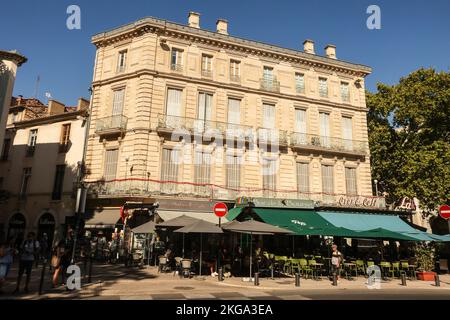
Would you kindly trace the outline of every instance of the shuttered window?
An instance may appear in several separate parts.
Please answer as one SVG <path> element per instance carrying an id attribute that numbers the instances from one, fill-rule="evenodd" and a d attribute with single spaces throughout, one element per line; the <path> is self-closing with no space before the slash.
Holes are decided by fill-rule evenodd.
<path id="1" fill-rule="evenodd" d="M 213 97 L 211 94 L 203 93 L 199 93 L 198 104 L 198 113 L 196 124 L 196 129 L 200 132 L 202 132 L 207 129 L 211 127 L 212 113 L 212 103 Z"/>
<path id="2" fill-rule="evenodd" d="M 297 182 L 298 192 L 301 193 L 308 193 L 309 191 L 309 164 L 307 163 L 297 163 Z"/>
<path id="3" fill-rule="evenodd" d="M 211 168 L 211 154 L 207 152 L 199 151 L 195 151 L 194 168 L 195 184 L 210 184 Z M 203 194 L 208 193 L 210 186 L 200 186 L 196 185 L 195 192 Z"/>
<path id="4" fill-rule="evenodd" d="M 229 129 L 239 129 L 240 121 L 240 105 L 241 101 L 237 99 L 229 99 L 228 102 L 228 125 Z"/>
<path id="5" fill-rule="evenodd" d="M 332 194 L 334 193 L 334 183 L 333 170 L 333 166 L 329 165 L 322 165 L 322 187 L 323 193 Z"/>
<path id="6" fill-rule="evenodd" d="M 319 78 L 319 93 L 320 97 L 328 97 L 328 88 L 327 79 L 325 78 Z"/>
<path id="7" fill-rule="evenodd" d="M 275 106 L 273 105 L 267 104 L 263 104 L 263 128 L 271 129 L 275 128 Z"/>
<path id="8" fill-rule="evenodd" d="M 296 73 L 295 76 L 296 92 L 299 93 L 304 93 L 305 91 L 305 87 L 304 74 L 298 73 Z"/>
<path id="9" fill-rule="evenodd" d="M 344 142 L 344 147 L 348 150 L 352 150 L 353 148 L 353 142 L 352 144 L 353 136 L 353 122 L 351 117 L 343 117 L 342 120 L 342 131 Z"/>
<path id="10" fill-rule="evenodd" d="M 114 92 L 113 105 L 112 112 L 112 116 L 122 115 L 123 113 L 124 98 L 125 90 L 123 87 L 122 89 L 116 90 Z"/>
<path id="11" fill-rule="evenodd" d="M 52 195 L 52 200 L 61 200 L 62 196 L 64 180 L 65 175 L 66 165 L 58 165 L 56 168 L 55 174 L 54 185 Z"/>
<path id="12" fill-rule="evenodd" d="M 341 97 L 343 102 L 349 102 L 350 100 L 349 83 L 345 82 L 341 82 L 340 88 L 341 90 Z"/>
<path id="13" fill-rule="evenodd" d="M 173 128 L 180 128 L 182 124 L 181 113 L 182 90 L 177 89 L 169 88 L 167 93 L 167 97 L 166 114 L 167 114 L 166 123 L 167 126 Z"/>
<path id="14" fill-rule="evenodd" d="M 175 193 L 177 190 L 177 183 L 172 183 L 178 181 L 179 163 L 179 155 L 180 151 L 175 149 L 171 149 L 163 148 L 162 151 L 161 176 L 162 183 L 161 188 L 162 193 Z"/>
<path id="15" fill-rule="evenodd" d="M 126 67 L 127 54 L 127 50 L 126 50 L 119 52 L 117 68 L 117 72 L 124 72 Z"/>
<path id="16" fill-rule="evenodd" d="M 321 145 L 325 147 L 329 147 L 330 143 L 330 119 L 329 121 L 330 115 L 327 113 L 321 113 L 319 114 L 320 120 L 320 129 L 321 141 Z"/>
<path id="17" fill-rule="evenodd" d="M 106 182 L 111 181 L 116 179 L 117 174 L 118 158 L 119 150 L 117 149 L 113 149 L 109 150 L 105 151 L 104 174 L 104 178 Z"/>
<path id="18" fill-rule="evenodd" d="M 227 155 L 227 187 L 231 189 L 238 189 L 240 188 L 241 166 L 241 157 L 238 155 Z"/>
<path id="19" fill-rule="evenodd" d="M 347 195 L 357 195 L 357 185 L 356 168 L 345 168 L 346 187 L 346 191 Z"/>
<path id="20" fill-rule="evenodd" d="M 264 196 L 267 197 L 272 197 L 276 195 L 276 184 L 277 164 L 277 160 L 275 159 L 263 159 L 262 163 L 263 171 L 262 169 L 263 178 L 263 182 Z"/>

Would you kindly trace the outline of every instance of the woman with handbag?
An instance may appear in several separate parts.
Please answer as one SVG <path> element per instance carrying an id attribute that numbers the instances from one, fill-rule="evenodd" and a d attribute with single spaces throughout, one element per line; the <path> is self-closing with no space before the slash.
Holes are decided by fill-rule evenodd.
<path id="1" fill-rule="evenodd" d="M 63 240 L 61 240 L 55 248 L 52 257 L 51 261 L 51 265 L 54 270 L 53 277 L 53 288 L 56 288 L 58 285 L 58 279 L 60 274 L 63 269 L 61 262 L 62 262 L 62 259 L 65 254 L 65 244 Z"/>

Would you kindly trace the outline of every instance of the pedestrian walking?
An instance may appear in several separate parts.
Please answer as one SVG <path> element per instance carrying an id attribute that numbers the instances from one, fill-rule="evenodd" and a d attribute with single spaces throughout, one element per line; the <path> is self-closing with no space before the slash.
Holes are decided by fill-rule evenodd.
<path id="1" fill-rule="evenodd" d="M 13 262 L 13 254 L 14 254 L 13 250 L 14 250 L 12 245 L 11 242 L 6 242 L 1 245 L 0 246 L 0 294 L 4 294 L 3 293 L 2 289 L 8 275 L 11 266 Z"/>
<path id="2" fill-rule="evenodd" d="M 67 255 L 66 246 L 65 248 L 65 243 L 62 239 L 54 249 L 51 261 L 51 265 L 54 270 L 52 281 L 53 287 L 54 288 L 58 287 L 58 282 L 60 274 L 62 274 L 63 280 L 64 282 L 64 268 L 62 262 L 64 256 Z"/>
<path id="3" fill-rule="evenodd" d="M 24 288 L 24 292 L 29 292 L 29 286 L 33 265 L 40 248 L 39 243 L 35 238 L 35 233 L 33 232 L 28 233 L 27 238 L 23 243 L 20 248 L 20 254 L 19 269 L 17 281 L 16 288 L 13 293 L 18 293 L 20 289 L 20 286 L 23 274 L 26 273 L 26 282 Z"/>
<path id="4" fill-rule="evenodd" d="M 335 274 L 337 275 L 337 279 L 339 279 L 339 277 L 341 265 L 343 262 L 343 256 L 341 252 L 337 250 L 339 249 L 338 248 L 336 244 L 333 244 L 332 247 L 331 261 L 332 265 L 332 275 Z"/>

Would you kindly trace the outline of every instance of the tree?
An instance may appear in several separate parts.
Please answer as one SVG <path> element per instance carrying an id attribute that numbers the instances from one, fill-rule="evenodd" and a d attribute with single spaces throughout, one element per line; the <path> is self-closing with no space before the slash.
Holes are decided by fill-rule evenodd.
<path id="1" fill-rule="evenodd" d="M 373 173 L 373 179 L 379 180 L 379 190 L 385 193 L 388 201 L 392 203 L 404 197 L 415 197 L 419 200 L 423 210 L 428 214 L 436 211 L 438 206 L 450 201 L 450 73 L 436 71 L 422 68 L 401 79 L 398 84 L 391 86 L 379 83 L 375 94 L 367 93 L 369 140 L 371 152 L 371 162 Z"/>

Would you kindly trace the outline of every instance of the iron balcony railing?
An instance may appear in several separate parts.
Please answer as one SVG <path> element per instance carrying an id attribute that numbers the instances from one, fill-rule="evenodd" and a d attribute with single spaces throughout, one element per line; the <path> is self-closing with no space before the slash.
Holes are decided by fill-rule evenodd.
<path id="1" fill-rule="evenodd" d="M 275 77 L 265 77 L 260 80 L 260 86 L 261 90 L 269 91 L 274 92 L 280 92 L 280 82 L 276 80 L 278 79 Z"/>
<path id="2" fill-rule="evenodd" d="M 288 136 L 287 131 L 283 130 L 276 129 L 260 128 L 258 130 L 258 139 L 259 143 L 269 144 L 276 145 L 287 145 L 288 143 Z"/>
<path id="3" fill-rule="evenodd" d="M 241 81 L 241 77 L 238 75 L 230 75 L 230 81 L 234 83 L 240 83 Z"/>
<path id="4" fill-rule="evenodd" d="M 183 71 L 183 65 L 181 64 L 171 64 L 171 69 L 172 71 L 181 72 Z"/>
<path id="5" fill-rule="evenodd" d="M 221 136 L 225 135 L 226 138 L 240 139 L 244 140 L 252 137 L 252 127 L 248 126 L 229 123 L 184 117 L 165 115 L 160 114 L 158 117 L 158 122 L 157 129 L 160 131 L 165 131 L 174 132 L 172 131 L 188 132 L 192 134 L 198 134 L 210 136 Z"/>
<path id="6" fill-rule="evenodd" d="M 202 77 L 211 78 L 212 78 L 212 71 L 210 70 L 203 69 L 201 73 L 202 75 Z"/>
<path id="7" fill-rule="evenodd" d="M 110 133 L 121 132 L 126 131 L 127 127 L 128 119 L 126 116 L 120 115 L 114 115 L 116 116 L 112 116 L 103 118 L 97 120 L 96 127 L 96 133 L 99 134 Z"/>
<path id="8" fill-rule="evenodd" d="M 295 132 L 290 134 L 290 143 L 292 147 L 309 147 L 320 148 L 337 151 L 346 152 L 366 153 L 368 148 L 368 142 L 362 141 L 350 140 L 332 137 L 321 136 L 302 133 L 297 133 Z"/>

